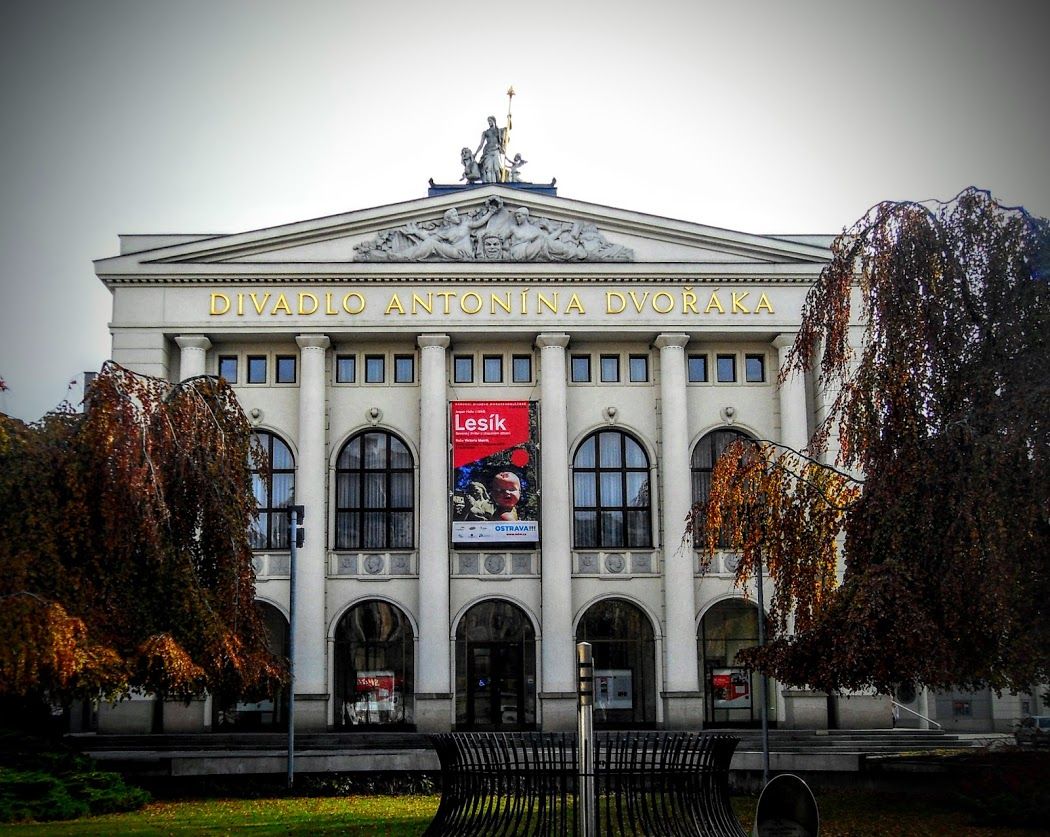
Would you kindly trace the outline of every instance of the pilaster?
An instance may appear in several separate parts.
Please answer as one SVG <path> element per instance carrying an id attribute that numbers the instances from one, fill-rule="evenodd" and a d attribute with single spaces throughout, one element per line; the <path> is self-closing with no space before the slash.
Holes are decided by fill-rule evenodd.
<path id="1" fill-rule="evenodd" d="M 331 341 L 325 335 L 301 335 L 295 338 L 300 349 L 298 447 L 295 489 L 296 504 L 304 506 L 307 531 L 304 546 L 298 550 L 295 571 L 295 659 L 296 727 L 306 730 L 325 729 L 327 722 L 326 635 L 325 622 L 326 544 L 326 410 L 325 353 Z"/>
<path id="2" fill-rule="evenodd" d="M 690 338 L 684 333 L 659 334 L 654 344 L 660 351 L 661 443 L 661 509 L 664 582 L 665 636 L 664 640 L 665 672 L 664 710 L 665 724 L 670 727 L 699 727 L 702 721 L 702 708 L 700 700 L 695 612 L 694 558 L 691 532 L 687 531 L 685 522 L 691 503 L 688 445 L 688 429 L 684 348 Z"/>
<path id="3" fill-rule="evenodd" d="M 572 599 L 571 505 L 569 487 L 569 463 L 567 427 L 566 349 L 570 335 L 562 333 L 544 333 L 537 336 L 536 344 L 540 351 L 540 372 L 541 492 L 542 501 L 541 524 L 542 551 L 541 570 L 542 644 L 542 691 L 540 695 L 545 731 L 573 729 L 576 722 L 575 703 L 575 662 Z"/>
<path id="4" fill-rule="evenodd" d="M 417 337 L 421 351 L 420 370 L 420 500 L 421 520 L 419 528 L 419 630 L 415 704 L 416 726 L 421 731 L 449 731 L 452 721 L 452 704 L 450 662 L 450 557 L 449 551 L 447 353 L 449 336 L 441 334 L 427 334 Z"/>

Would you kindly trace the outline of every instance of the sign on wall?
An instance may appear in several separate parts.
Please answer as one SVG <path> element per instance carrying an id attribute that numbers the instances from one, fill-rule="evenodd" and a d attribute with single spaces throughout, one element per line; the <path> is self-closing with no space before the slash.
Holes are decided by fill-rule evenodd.
<path id="1" fill-rule="evenodd" d="M 610 669 L 606 670 L 594 670 L 594 696 L 595 706 L 599 709 L 633 709 L 633 672 L 629 669 Z"/>
<path id="2" fill-rule="evenodd" d="M 471 401 L 452 402 L 450 420 L 452 448 L 452 542 L 460 545 L 534 543 L 539 541 L 539 521 L 538 424 L 536 403 L 527 401 Z"/>
<path id="3" fill-rule="evenodd" d="M 750 675 L 747 669 L 736 667 L 730 668 L 717 668 L 711 670 L 711 685 L 713 692 L 713 705 L 715 709 L 751 709 Z"/>

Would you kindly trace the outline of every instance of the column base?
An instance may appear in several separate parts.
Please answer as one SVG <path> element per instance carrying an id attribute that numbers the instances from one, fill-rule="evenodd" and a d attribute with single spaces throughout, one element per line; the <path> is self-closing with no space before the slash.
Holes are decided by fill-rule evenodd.
<path id="1" fill-rule="evenodd" d="M 812 729 L 825 730 L 829 728 L 828 707 L 828 698 L 827 693 L 809 690 L 784 689 L 782 693 L 784 700 L 784 717 L 782 727 L 788 729 Z"/>
<path id="2" fill-rule="evenodd" d="M 414 697 L 415 702 L 414 713 L 416 730 L 420 732 L 431 733 L 449 732 L 452 727 L 452 695 L 448 693 L 417 693 Z"/>
<path id="3" fill-rule="evenodd" d="M 296 732 L 323 732 L 328 730 L 328 694 L 304 693 L 295 695 L 294 724 Z"/>
<path id="4" fill-rule="evenodd" d="M 549 732 L 575 731 L 577 727 L 577 696 L 575 692 L 549 692 L 539 694 L 539 698 L 542 712 L 542 731 Z"/>
<path id="5" fill-rule="evenodd" d="M 662 692 L 661 697 L 663 701 L 663 728 L 671 730 L 699 730 L 703 728 L 704 714 L 704 704 L 702 692 Z"/>

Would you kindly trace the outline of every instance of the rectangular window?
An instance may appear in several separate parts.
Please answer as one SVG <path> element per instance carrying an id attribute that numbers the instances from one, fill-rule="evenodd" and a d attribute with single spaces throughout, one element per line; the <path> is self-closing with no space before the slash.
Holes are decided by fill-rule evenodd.
<path id="1" fill-rule="evenodd" d="M 749 354 L 745 356 L 745 382 L 765 382 L 765 359 L 764 355 Z"/>
<path id="2" fill-rule="evenodd" d="M 473 383 L 474 378 L 473 363 L 473 356 L 469 355 L 458 355 L 454 357 L 453 383 Z"/>
<path id="3" fill-rule="evenodd" d="M 385 357 L 382 355 L 366 355 L 365 360 L 365 383 L 381 383 L 385 382 Z"/>
<path id="4" fill-rule="evenodd" d="M 692 383 L 708 382 L 708 378 L 707 355 L 695 354 L 688 357 L 688 381 Z"/>
<path id="5" fill-rule="evenodd" d="M 719 354 L 716 359 L 717 369 L 717 382 L 736 382 L 735 355 L 730 354 L 726 355 Z"/>
<path id="6" fill-rule="evenodd" d="M 512 381 L 515 383 L 531 383 L 532 379 L 532 359 L 531 355 L 514 355 L 512 362 Z"/>
<path id="7" fill-rule="evenodd" d="M 602 355 L 600 358 L 600 380 L 603 382 L 618 382 L 620 378 L 619 365 L 620 359 L 618 355 Z"/>
<path id="8" fill-rule="evenodd" d="M 503 358 L 499 355 L 486 355 L 483 359 L 483 381 L 486 383 L 502 383 L 503 379 Z"/>
<path id="9" fill-rule="evenodd" d="M 238 360 L 237 356 L 219 356 L 218 372 L 220 377 L 224 378 L 229 384 L 237 384 L 238 366 Z"/>
<path id="10" fill-rule="evenodd" d="M 353 355 L 341 355 L 336 357 L 336 383 L 354 383 L 356 380 L 356 357 Z"/>
<path id="11" fill-rule="evenodd" d="M 394 373 L 394 377 L 395 383 L 414 383 L 414 356 L 410 355 L 396 355 L 394 359 L 395 366 Z"/>
<path id="12" fill-rule="evenodd" d="M 629 380 L 632 382 L 647 382 L 649 378 L 648 369 L 648 356 L 644 355 L 631 355 L 629 361 Z"/>
<path id="13" fill-rule="evenodd" d="M 257 384 L 266 383 L 267 379 L 267 358 L 264 356 L 248 356 L 247 361 L 247 382 L 251 384 Z"/>
<path id="14" fill-rule="evenodd" d="M 296 383 L 296 358 L 293 356 L 276 356 L 276 383 Z"/>
<path id="15" fill-rule="evenodd" d="M 590 382 L 591 378 L 591 360 L 589 355 L 573 355 L 571 359 L 571 382 Z"/>

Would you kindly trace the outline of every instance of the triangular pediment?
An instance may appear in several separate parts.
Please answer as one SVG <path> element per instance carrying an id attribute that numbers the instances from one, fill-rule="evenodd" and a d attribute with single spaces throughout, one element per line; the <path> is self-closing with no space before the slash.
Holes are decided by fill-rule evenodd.
<path id="1" fill-rule="evenodd" d="M 522 269 L 549 263 L 573 264 L 596 263 L 612 266 L 677 265 L 798 267 L 807 273 L 822 266 L 831 256 L 820 239 L 748 234 L 491 184 L 459 192 L 235 234 L 204 237 L 174 236 L 167 241 L 161 236 L 139 237 L 151 247 L 97 262 L 99 275 L 115 276 L 135 272 L 175 274 L 197 270 L 218 274 L 297 266 L 304 270 L 338 266 L 345 272 L 372 269 L 383 262 L 383 272 L 425 265 L 442 265 L 442 271 L 457 265 L 475 269 L 487 261 Z"/>

